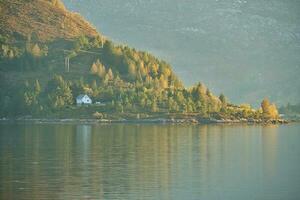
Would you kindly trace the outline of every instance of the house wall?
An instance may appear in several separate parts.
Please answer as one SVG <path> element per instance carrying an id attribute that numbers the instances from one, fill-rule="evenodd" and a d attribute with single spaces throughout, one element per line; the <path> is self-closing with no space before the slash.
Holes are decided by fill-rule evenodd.
<path id="1" fill-rule="evenodd" d="M 76 103 L 79 104 L 92 104 L 92 100 L 88 97 L 86 96 L 81 99 L 76 99 Z"/>

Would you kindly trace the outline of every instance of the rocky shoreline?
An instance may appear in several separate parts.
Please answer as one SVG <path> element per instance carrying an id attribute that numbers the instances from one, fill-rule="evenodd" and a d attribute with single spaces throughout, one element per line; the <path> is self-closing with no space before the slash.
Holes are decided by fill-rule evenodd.
<path id="1" fill-rule="evenodd" d="M 110 119 L 49 119 L 45 118 L 41 119 L 37 118 L 19 118 L 15 119 L 1 118 L 0 122 L 23 123 L 36 123 L 34 124 L 50 123 L 79 124 L 89 124 L 121 123 L 143 124 L 147 123 L 160 124 L 287 124 L 294 121 L 282 119 L 272 119 L 268 120 L 256 119 L 237 119 L 233 120 L 229 119 L 223 119 L 203 118 L 199 119 L 195 118 L 172 119 L 161 118 L 143 119 L 120 119 L 116 120 Z"/>

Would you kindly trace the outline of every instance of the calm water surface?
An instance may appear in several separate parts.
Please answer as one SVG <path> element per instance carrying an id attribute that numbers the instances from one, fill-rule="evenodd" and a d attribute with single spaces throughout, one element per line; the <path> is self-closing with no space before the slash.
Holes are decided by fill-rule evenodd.
<path id="1" fill-rule="evenodd" d="M 269 200 L 279 200 L 300 199 L 300 124 L 295 124 L 280 126 L 212 125 L 199 126 L 183 125 L 69 125 L 55 124 L 31 125 L 1 124 L 0 129 L 0 199 L 169 199 L 188 200 L 192 199 L 219 200 L 251 200 L 256 199 Z"/>

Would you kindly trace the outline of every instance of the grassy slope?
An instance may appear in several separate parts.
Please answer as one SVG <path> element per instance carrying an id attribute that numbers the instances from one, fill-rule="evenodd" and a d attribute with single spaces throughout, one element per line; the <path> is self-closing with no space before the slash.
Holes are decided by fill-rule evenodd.
<path id="1" fill-rule="evenodd" d="M 34 31 L 35 35 L 39 41 L 48 41 L 59 38 L 69 39 L 77 37 L 81 35 L 92 36 L 98 35 L 97 30 L 86 21 L 78 14 L 70 12 L 59 6 L 53 5 L 48 1 L 44 0 L 2 0 L 0 3 L 1 8 L 0 17 L 0 33 L 12 35 L 21 37 L 25 38 L 29 35 Z"/>

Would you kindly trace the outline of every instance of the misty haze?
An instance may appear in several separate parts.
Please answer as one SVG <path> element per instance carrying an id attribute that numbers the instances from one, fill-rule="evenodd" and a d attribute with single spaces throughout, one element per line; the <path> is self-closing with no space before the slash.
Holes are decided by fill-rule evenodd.
<path id="1" fill-rule="evenodd" d="M 185 1 L 179 0 L 150 0 L 146 1 L 136 0 L 88 0 L 64 1 L 69 9 L 79 12 L 93 23 L 97 29 L 117 42 L 126 43 L 131 46 L 149 51 L 171 63 L 177 73 L 187 85 L 191 85 L 200 80 L 211 88 L 216 93 L 224 92 L 234 103 L 242 103 L 249 102 L 255 105 L 261 103 L 256 99 L 261 99 L 267 96 L 279 104 L 298 103 L 300 96 L 300 10 L 300 1 L 294 0 L 283 1 L 279 0 L 264 1 L 260 0 L 192 0 Z"/>

